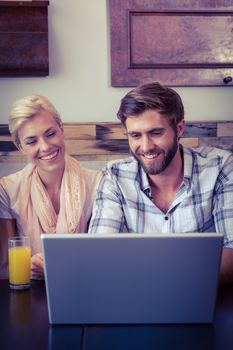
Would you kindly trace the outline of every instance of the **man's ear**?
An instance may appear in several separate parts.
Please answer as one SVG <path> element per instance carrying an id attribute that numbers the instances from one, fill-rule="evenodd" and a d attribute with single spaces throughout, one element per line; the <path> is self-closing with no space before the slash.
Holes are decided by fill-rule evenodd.
<path id="1" fill-rule="evenodd" d="M 185 128 L 185 121 L 183 118 L 182 120 L 178 122 L 177 127 L 177 134 L 178 138 L 181 138 L 184 132 Z"/>
<path id="2" fill-rule="evenodd" d="M 64 134 L 64 127 L 62 122 L 60 125 L 60 128 L 63 134 Z"/>

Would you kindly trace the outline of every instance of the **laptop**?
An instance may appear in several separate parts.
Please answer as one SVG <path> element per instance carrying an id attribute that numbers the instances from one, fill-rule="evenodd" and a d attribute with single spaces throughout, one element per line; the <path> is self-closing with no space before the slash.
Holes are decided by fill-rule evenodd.
<path id="1" fill-rule="evenodd" d="M 212 323 L 213 319 L 219 279 L 219 272 L 223 239 L 223 235 L 218 233 L 148 234 L 42 234 L 42 241 L 45 269 L 45 281 L 48 305 L 49 320 L 50 324 L 117 324 Z"/>

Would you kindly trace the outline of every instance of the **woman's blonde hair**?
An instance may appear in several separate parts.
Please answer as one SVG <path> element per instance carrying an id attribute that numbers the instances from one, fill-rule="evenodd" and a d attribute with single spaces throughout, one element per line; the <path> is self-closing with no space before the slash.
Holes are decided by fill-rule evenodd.
<path id="1" fill-rule="evenodd" d="M 42 110 L 43 110 L 51 114 L 59 125 L 62 125 L 62 121 L 60 115 L 54 106 L 46 97 L 38 95 L 27 96 L 22 98 L 18 100 L 13 104 L 8 117 L 9 125 L 9 130 L 13 139 L 14 143 L 18 146 L 19 145 L 18 132 L 19 128 L 24 122 L 38 114 Z"/>

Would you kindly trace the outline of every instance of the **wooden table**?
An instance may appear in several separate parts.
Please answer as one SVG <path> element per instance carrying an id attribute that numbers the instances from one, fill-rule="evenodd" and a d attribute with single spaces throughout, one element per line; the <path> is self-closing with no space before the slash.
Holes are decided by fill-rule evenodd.
<path id="1" fill-rule="evenodd" d="M 0 341 L 2 350 L 28 350 L 42 350 L 46 349 L 67 350 L 71 349 L 90 350 L 98 349 L 115 350 L 122 349 L 159 350 L 176 349 L 183 350 L 233 350 L 233 285 L 222 287 L 219 290 L 214 321 L 211 325 L 140 325 L 68 326 L 50 326 L 48 319 L 47 302 L 44 282 L 33 282 L 32 286 L 29 290 L 21 291 L 13 291 L 9 289 L 9 285 L 7 280 L 0 280 Z"/>

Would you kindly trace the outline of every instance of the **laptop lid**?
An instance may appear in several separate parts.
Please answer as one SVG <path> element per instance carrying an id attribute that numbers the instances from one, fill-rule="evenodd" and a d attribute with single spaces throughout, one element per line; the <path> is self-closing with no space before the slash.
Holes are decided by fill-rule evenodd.
<path id="1" fill-rule="evenodd" d="M 89 234 L 42 234 L 42 243 L 45 267 L 45 279 L 48 304 L 49 320 L 50 324 L 95 324 L 192 323 L 212 323 L 218 285 L 223 235 L 217 233 L 186 234 L 105 234 L 101 235 Z"/>

